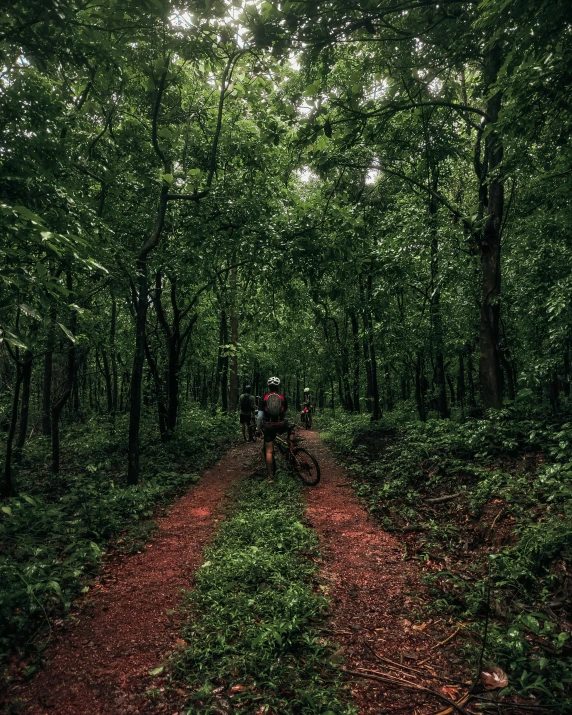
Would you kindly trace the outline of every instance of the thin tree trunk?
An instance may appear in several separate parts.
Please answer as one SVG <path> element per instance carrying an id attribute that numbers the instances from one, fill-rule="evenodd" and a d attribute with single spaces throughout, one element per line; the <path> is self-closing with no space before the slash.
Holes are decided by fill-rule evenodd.
<path id="1" fill-rule="evenodd" d="M 51 416 L 53 361 L 53 353 L 55 345 L 55 331 L 56 313 L 53 307 L 50 312 L 50 327 L 49 325 L 46 346 L 46 350 L 44 358 L 43 373 L 42 412 L 42 434 L 46 436 L 51 436 Z"/>
<path id="2" fill-rule="evenodd" d="M 229 366 L 228 349 L 228 327 L 226 310 L 223 309 L 221 316 L 222 350 L 220 379 L 221 377 L 221 399 L 223 411 L 228 412 L 228 371 Z"/>
<path id="3" fill-rule="evenodd" d="M 457 394 L 458 402 L 463 408 L 465 399 L 465 385 L 464 362 L 464 358 L 462 352 L 459 352 L 459 368 L 457 382 Z"/>
<path id="4" fill-rule="evenodd" d="M 387 410 L 390 411 L 394 409 L 394 403 L 393 392 L 391 382 L 391 376 L 389 364 L 385 363 L 384 371 L 386 390 L 386 396 Z"/>
<path id="5" fill-rule="evenodd" d="M 427 420 L 427 412 L 425 402 L 424 388 L 423 371 L 423 366 L 424 362 L 422 353 L 418 353 L 415 368 L 415 395 L 418 412 L 420 418 L 423 422 Z"/>
<path id="6" fill-rule="evenodd" d="M 32 373 L 33 356 L 31 352 L 26 350 L 24 356 L 22 368 L 22 396 L 20 418 L 19 431 L 16 446 L 16 455 L 19 460 L 26 440 L 29 416 L 31 379 Z"/>
<path id="7" fill-rule="evenodd" d="M 7 497 L 13 494 L 14 490 L 14 486 L 12 478 L 12 466 L 13 442 L 16 430 L 16 425 L 18 417 L 18 409 L 20 390 L 22 379 L 22 367 L 18 361 L 16 361 L 16 379 L 12 403 L 10 424 L 7 438 L 4 467 L 4 479 L 2 485 L 1 492 L 2 496 Z"/>
<path id="8" fill-rule="evenodd" d="M 117 305 L 115 297 L 112 297 L 111 312 L 110 341 L 111 372 L 112 374 L 112 399 L 111 410 L 114 415 L 117 411 L 118 407 L 118 369 L 117 364 L 116 341 L 117 309 Z"/>
<path id="9" fill-rule="evenodd" d="M 139 278 L 138 283 L 138 296 L 136 310 L 136 323 L 135 346 L 131 376 L 130 391 L 130 412 L 128 446 L 128 467 L 127 484 L 136 485 L 139 479 L 140 465 L 140 450 L 139 439 L 142 405 L 142 389 L 145 352 L 146 330 L 146 322 L 148 303 L 147 261 L 138 261 Z"/>
<path id="10" fill-rule="evenodd" d="M 110 415 L 113 411 L 113 395 L 112 378 L 110 368 L 110 363 L 106 351 L 101 347 L 101 352 L 103 364 L 103 372 L 104 376 L 105 386 L 107 405 L 107 411 Z"/>
<path id="11" fill-rule="evenodd" d="M 379 396 L 377 373 L 377 365 L 374 336 L 370 308 L 370 300 L 372 292 L 372 276 L 369 274 L 367 284 L 367 299 L 364 314 L 367 318 L 367 326 L 366 330 L 367 334 L 369 358 L 370 362 L 373 409 L 371 419 L 373 421 L 381 420 L 382 414 Z"/>
<path id="12" fill-rule="evenodd" d="M 359 332 L 359 326 L 357 316 L 355 310 L 350 310 L 350 319 L 352 328 L 353 344 L 353 358 L 354 362 L 353 367 L 353 401 L 354 411 L 358 413 L 360 412 L 360 355 Z"/>
<path id="13" fill-rule="evenodd" d="M 443 329 L 441 312 L 438 268 L 439 264 L 439 251 L 436 220 L 437 207 L 435 202 L 431 199 L 429 207 L 431 229 L 432 233 L 431 250 L 431 295 L 430 306 L 433 343 L 435 352 L 435 378 L 437 386 L 437 403 L 439 415 L 443 420 L 451 416 L 447 401 L 447 386 L 444 366 L 443 343 Z M 436 190 L 436 181 L 433 189 Z"/>
<path id="14" fill-rule="evenodd" d="M 229 411 L 233 413 L 237 411 L 239 394 L 238 377 L 238 333 L 239 329 L 237 307 L 237 268 L 235 265 L 231 270 L 230 282 L 231 288 L 231 312 L 230 316 L 231 334 L 231 341 L 233 348 L 231 358 L 230 381 L 230 394 Z M 233 259 L 233 263 L 237 262 Z"/>
<path id="15" fill-rule="evenodd" d="M 496 170 L 503 158 L 503 146 L 499 135 L 493 131 L 485 137 L 485 165 L 490 179 L 486 188 L 487 199 L 486 208 L 486 217 L 481 244 L 481 266 L 482 272 L 480 326 L 480 374 L 484 408 L 502 408 L 502 379 L 499 343 L 500 343 L 501 247 L 501 228 L 504 206 L 504 185 L 496 176 Z M 484 62 L 484 79 L 486 88 L 493 87 L 503 62 L 501 52 L 498 46 L 489 50 Z M 502 94 L 500 90 L 487 100 L 486 111 L 489 124 L 497 121 L 501 105 Z"/>
<path id="16" fill-rule="evenodd" d="M 71 394 L 73 385 L 75 369 L 75 348 L 73 344 L 69 347 L 68 356 L 68 360 L 66 382 L 63 393 L 57 402 L 53 405 L 51 413 L 52 431 L 51 437 L 52 447 L 52 472 L 59 475 L 60 467 L 60 419 L 63 409 Z M 70 300 L 73 300 L 71 268 L 67 273 L 67 277 L 66 284 Z M 76 331 L 77 313 L 74 309 L 71 313 L 70 326 L 71 332 L 75 335 Z"/>
<path id="17" fill-rule="evenodd" d="M 476 407 L 476 393 L 474 381 L 473 353 L 472 346 L 469 344 L 468 348 L 467 367 L 467 371 L 469 386 L 469 403 L 471 407 Z"/>

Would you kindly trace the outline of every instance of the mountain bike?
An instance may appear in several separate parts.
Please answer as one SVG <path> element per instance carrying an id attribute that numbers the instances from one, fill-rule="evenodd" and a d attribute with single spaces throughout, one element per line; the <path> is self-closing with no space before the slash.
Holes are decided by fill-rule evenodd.
<path id="1" fill-rule="evenodd" d="M 314 456 L 307 450 L 298 446 L 294 443 L 291 443 L 286 439 L 277 434 L 275 440 L 275 444 L 284 459 L 294 470 L 303 482 L 309 486 L 314 486 L 319 483 L 321 474 L 318 462 Z M 274 457 L 273 462 L 273 470 L 276 471 L 276 462 Z M 265 457 L 265 445 L 263 444 L 262 452 Z"/>
<path id="2" fill-rule="evenodd" d="M 302 423 L 305 428 L 310 430 L 312 426 L 312 416 L 311 409 L 304 407 L 301 414 Z"/>

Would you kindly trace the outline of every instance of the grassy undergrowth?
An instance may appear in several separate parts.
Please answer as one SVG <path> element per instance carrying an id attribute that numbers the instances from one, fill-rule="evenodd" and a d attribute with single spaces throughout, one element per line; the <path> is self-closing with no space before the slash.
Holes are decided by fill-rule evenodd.
<path id="1" fill-rule="evenodd" d="M 175 662 L 175 678 L 193 694 L 184 705 L 185 712 L 230 712 L 234 706 L 250 713 L 297 713 L 329 715 L 351 714 L 356 711 L 345 702 L 338 671 L 331 660 L 332 652 L 319 633 L 318 626 L 327 608 L 327 601 L 312 582 L 317 543 L 315 533 L 305 525 L 299 485 L 288 473 L 278 472 L 272 484 L 256 476 L 245 480 L 238 489 L 235 511 L 222 525 L 196 577 L 196 587 L 187 597 L 189 622 L 183 635 L 189 644 Z"/>
<path id="2" fill-rule="evenodd" d="M 322 420 L 322 437 L 339 452 L 344 454 L 355 477 L 355 488 L 385 528 L 397 532 L 406 544 L 407 554 L 422 563 L 432 596 L 431 610 L 439 614 L 452 616 L 468 624 L 466 631 L 481 639 L 485 614 L 491 613 L 485 653 L 486 661 L 503 667 L 509 673 L 509 685 L 504 694 L 517 693 L 554 708 L 553 712 L 572 713 L 572 424 L 554 419 L 529 419 L 504 410 L 482 420 L 417 422 L 390 416 L 373 426 L 362 416 Z M 478 648 L 467 639 L 466 656 L 474 659 Z M 435 503 L 441 497 L 453 498 Z"/>
<path id="3" fill-rule="evenodd" d="M 191 483 L 195 482 L 203 469 L 218 458 L 236 435 L 235 420 L 196 411 L 188 411 L 174 439 L 165 445 L 152 436 L 157 432 L 151 424 L 145 425 L 141 483 L 136 488 L 125 485 L 126 455 L 126 422 L 119 417 L 115 426 L 95 419 L 72 430 L 66 435 L 62 469 L 58 478 L 51 474 L 46 459 L 49 449 L 44 439 L 33 440 L 27 447 L 25 458 L 16 473 L 17 496 L 1 501 L 0 524 L 0 673 L 12 655 L 28 656 L 41 652 L 50 638 L 50 619 L 68 612 L 74 597 L 89 590 L 88 577 L 94 574 L 102 557 L 109 548 L 138 551 L 154 527 L 153 516 L 157 508 L 168 503 Z M 24 673 L 30 674 L 37 668 L 37 659 L 32 659 Z"/>

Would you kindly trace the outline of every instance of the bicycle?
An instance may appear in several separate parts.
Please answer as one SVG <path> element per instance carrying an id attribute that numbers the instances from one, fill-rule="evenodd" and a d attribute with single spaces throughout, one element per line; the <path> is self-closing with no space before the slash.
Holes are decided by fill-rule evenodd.
<path id="1" fill-rule="evenodd" d="M 312 426 L 312 416 L 311 409 L 304 407 L 301 414 L 302 423 L 305 428 L 306 429 L 310 430 Z"/>
<path id="2" fill-rule="evenodd" d="M 318 484 L 321 476 L 319 463 L 314 456 L 307 450 L 302 448 L 278 435 L 275 437 L 275 443 L 280 453 L 285 460 L 296 472 L 302 481 L 308 486 L 314 486 Z M 273 456 L 273 471 L 276 472 L 276 462 Z M 263 444 L 262 452 L 265 457 L 265 445 Z"/>

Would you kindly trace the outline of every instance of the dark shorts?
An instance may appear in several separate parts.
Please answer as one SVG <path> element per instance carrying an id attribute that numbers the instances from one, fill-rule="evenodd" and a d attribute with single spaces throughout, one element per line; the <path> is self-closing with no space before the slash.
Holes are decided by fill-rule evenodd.
<path id="1" fill-rule="evenodd" d="M 240 424 L 248 424 L 251 422 L 252 416 L 253 415 L 247 414 L 249 415 L 240 414 L 239 419 L 240 417 Z"/>
<path id="2" fill-rule="evenodd" d="M 264 443 L 273 442 L 275 438 L 278 434 L 289 433 L 295 428 L 291 424 L 286 421 L 282 422 L 284 423 L 274 425 L 263 423 L 264 439 Z"/>

